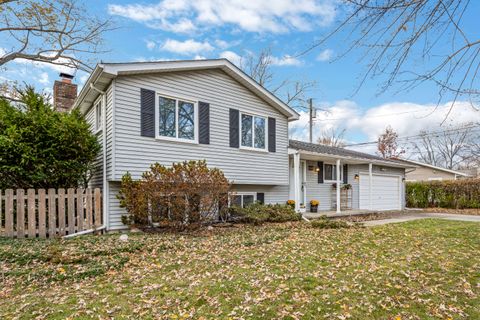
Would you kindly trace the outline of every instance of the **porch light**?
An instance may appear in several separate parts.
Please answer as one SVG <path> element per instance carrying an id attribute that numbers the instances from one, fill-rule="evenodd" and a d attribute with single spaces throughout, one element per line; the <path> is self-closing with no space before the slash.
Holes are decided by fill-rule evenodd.
<path id="1" fill-rule="evenodd" d="M 316 172 L 319 172 L 320 170 L 321 169 L 317 166 L 315 169 Z"/>
<path id="2" fill-rule="evenodd" d="M 359 180 L 359 175 L 357 174 L 355 174 L 354 178 L 355 180 Z"/>

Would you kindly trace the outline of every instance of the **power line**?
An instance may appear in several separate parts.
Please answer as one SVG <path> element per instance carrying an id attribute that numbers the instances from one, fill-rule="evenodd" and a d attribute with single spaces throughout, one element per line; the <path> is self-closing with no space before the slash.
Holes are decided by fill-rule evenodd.
<path id="1" fill-rule="evenodd" d="M 440 131 L 434 132 L 427 132 L 423 134 L 419 134 L 410 136 L 400 137 L 396 140 L 416 140 L 429 136 L 434 136 L 440 134 L 445 134 L 449 132 L 450 132 L 449 136 L 451 134 L 456 133 L 459 131 L 461 131 L 475 128 L 480 127 L 480 124 L 473 124 L 468 126 L 461 128 L 448 129 Z M 365 142 L 346 145 L 345 147 L 360 146 L 367 145 L 376 144 L 379 142 L 377 141 L 368 141 L 370 142 Z M 480 130 L 475 130 L 470 133 L 479 131 Z"/>
<path id="2" fill-rule="evenodd" d="M 408 111 L 396 113 L 386 114 L 375 115 L 369 116 L 363 116 L 362 119 L 367 119 L 374 118 L 391 116 L 395 115 L 408 114 L 422 112 L 423 111 L 416 111 Z M 334 121 L 347 120 L 351 120 L 351 117 L 348 117 L 344 118 L 336 118 L 318 119 L 313 120 L 319 122 Z"/>

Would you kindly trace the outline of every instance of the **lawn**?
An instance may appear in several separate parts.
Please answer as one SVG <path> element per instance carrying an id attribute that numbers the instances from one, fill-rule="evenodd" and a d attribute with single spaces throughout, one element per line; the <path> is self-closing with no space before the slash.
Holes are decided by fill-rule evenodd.
<path id="1" fill-rule="evenodd" d="M 480 319 L 480 225 L 474 223 L 432 220 L 419 220 L 413 222 L 378 227 L 328 230 L 311 228 L 305 222 L 208 230 L 193 235 L 157 234 L 131 234 L 127 242 L 119 241 L 119 235 L 89 236 L 68 240 L 39 241 L 33 240 L 0 240 L 0 270 L 3 274 L 0 286 L 0 319 L 23 318 L 120 318 L 211 319 L 264 318 L 393 319 Z"/>

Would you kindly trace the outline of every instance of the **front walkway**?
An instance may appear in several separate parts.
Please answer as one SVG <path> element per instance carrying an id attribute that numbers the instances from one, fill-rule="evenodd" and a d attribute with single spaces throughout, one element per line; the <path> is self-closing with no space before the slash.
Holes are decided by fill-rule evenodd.
<path id="1" fill-rule="evenodd" d="M 359 215 L 370 214 L 374 212 L 378 212 L 379 211 L 358 210 L 347 210 L 340 212 L 342 213 L 337 213 L 337 212 L 333 210 L 331 211 L 320 211 L 316 213 L 308 212 L 302 213 L 303 216 L 308 219 L 315 219 L 323 217 L 321 216 L 332 217 L 344 217 L 348 216 Z"/>
<path id="2" fill-rule="evenodd" d="M 476 222 L 480 222 L 480 216 L 470 215 L 451 214 L 437 213 L 408 213 L 403 217 L 387 218 L 387 219 L 367 221 L 363 222 L 363 226 L 373 226 L 389 224 L 394 223 L 398 223 L 416 220 L 421 219 L 434 218 L 439 219 L 459 221 Z"/>

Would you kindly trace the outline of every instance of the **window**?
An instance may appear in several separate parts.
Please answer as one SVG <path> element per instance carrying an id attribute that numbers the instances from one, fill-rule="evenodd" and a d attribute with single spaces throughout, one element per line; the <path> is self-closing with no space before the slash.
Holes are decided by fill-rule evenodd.
<path id="1" fill-rule="evenodd" d="M 337 181 L 337 170 L 336 165 L 332 164 L 324 164 L 324 180 L 327 181 Z M 341 169 L 340 172 L 340 180 L 342 179 L 343 173 Z"/>
<path id="2" fill-rule="evenodd" d="M 266 150 L 266 118 L 262 117 L 245 114 L 241 114 L 241 119 L 240 117 L 241 125 L 241 145 L 242 147 Z"/>
<path id="3" fill-rule="evenodd" d="M 196 140 L 195 130 L 196 122 L 196 104 L 192 102 L 160 96 L 158 100 L 158 136 L 163 137 L 171 138 L 194 141 Z"/>
<path id="4" fill-rule="evenodd" d="M 95 131 L 97 132 L 102 130 L 103 121 L 102 110 L 102 106 L 101 99 L 95 106 Z"/>
<path id="5" fill-rule="evenodd" d="M 256 201 L 256 193 L 237 193 L 232 196 L 230 206 L 235 206 L 244 208 L 252 204 Z"/>

